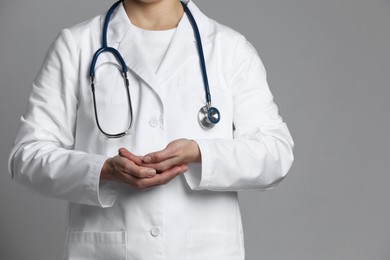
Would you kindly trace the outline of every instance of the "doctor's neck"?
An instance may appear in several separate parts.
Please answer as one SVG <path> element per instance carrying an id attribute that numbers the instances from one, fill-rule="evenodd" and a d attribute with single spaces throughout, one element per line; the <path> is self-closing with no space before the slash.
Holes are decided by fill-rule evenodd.
<path id="1" fill-rule="evenodd" d="M 183 8 L 179 0 L 124 0 L 124 7 L 129 18 L 132 24 L 140 28 L 147 30 L 166 30 L 176 28 L 184 12 Z"/>

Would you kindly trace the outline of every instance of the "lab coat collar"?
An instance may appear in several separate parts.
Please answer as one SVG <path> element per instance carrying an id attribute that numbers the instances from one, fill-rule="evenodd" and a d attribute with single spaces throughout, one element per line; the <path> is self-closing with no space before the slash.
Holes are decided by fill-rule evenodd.
<path id="1" fill-rule="evenodd" d="M 156 72 L 153 71 L 146 60 L 144 51 L 137 37 L 132 24 L 128 17 L 124 8 L 123 4 L 120 4 L 111 19 L 108 30 L 108 45 L 110 46 L 118 44 L 118 50 L 122 55 L 128 67 L 149 85 L 154 88 L 168 80 L 176 71 L 182 67 L 189 57 L 193 55 L 197 55 L 197 48 L 193 30 L 191 25 L 186 15 L 184 14 L 177 27 L 162 63 Z M 202 39 L 203 45 L 207 40 L 209 21 L 208 19 L 191 0 L 183 0 L 191 11 L 197 23 Z"/>

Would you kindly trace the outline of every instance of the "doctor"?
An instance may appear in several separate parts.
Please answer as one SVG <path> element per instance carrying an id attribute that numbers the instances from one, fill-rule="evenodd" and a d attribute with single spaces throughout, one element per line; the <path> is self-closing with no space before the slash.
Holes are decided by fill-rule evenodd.
<path id="1" fill-rule="evenodd" d="M 266 72 L 256 51 L 241 34 L 206 17 L 192 1 L 164 0 L 125 0 L 112 8 L 110 15 L 102 15 L 62 31 L 51 46 L 40 72 L 34 81 L 26 112 L 21 118 L 21 124 L 9 160 L 9 169 L 14 179 L 41 194 L 68 201 L 68 224 L 64 259 L 213 260 L 238 260 L 245 258 L 243 232 L 237 194 L 237 190 L 267 190 L 278 184 L 287 175 L 293 160 L 293 141 L 286 125 L 279 114 L 266 80 Z M 96 51 L 105 46 L 118 51 L 123 60 L 113 51 L 102 52 L 96 60 L 92 61 Z M 191 15 L 200 33 L 199 40 Z M 206 73 L 202 67 L 202 57 L 205 61 Z M 126 76 L 129 88 L 127 93 Z"/>

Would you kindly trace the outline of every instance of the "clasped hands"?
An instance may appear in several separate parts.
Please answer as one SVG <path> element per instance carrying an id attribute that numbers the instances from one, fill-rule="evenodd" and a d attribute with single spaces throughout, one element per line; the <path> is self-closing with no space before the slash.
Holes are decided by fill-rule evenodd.
<path id="1" fill-rule="evenodd" d="M 188 164 L 192 163 L 201 162 L 201 157 L 199 147 L 195 141 L 187 139 L 178 139 L 168 144 L 164 150 L 150 153 L 144 156 L 136 156 L 125 148 L 120 148 L 117 156 L 107 159 L 102 168 L 100 178 L 104 180 L 124 182 L 133 186 L 141 190 L 150 187 L 168 183 L 172 179 L 188 170 Z"/>

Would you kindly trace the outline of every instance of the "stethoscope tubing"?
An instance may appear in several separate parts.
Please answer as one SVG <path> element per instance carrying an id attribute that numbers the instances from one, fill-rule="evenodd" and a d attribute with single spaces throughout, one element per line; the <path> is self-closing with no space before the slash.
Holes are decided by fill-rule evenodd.
<path id="1" fill-rule="evenodd" d="M 117 49 L 107 46 L 107 34 L 110 18 L 118 6 L 124 0 L 119 0 L 111 6 L 106 15 L 103 26 L 102 41 L 102 47 L 97 50 L 94 54 L 91 63 L 89 73 L 93 98 L 93 102 L 96 122 L 99 129 L 107 138 L 119 138 L 129 134 L 133 126 L 133 111 L 129 86 L 129 81 L 127 76 L 128 68 L 123 58 Z M 104 131 L 101 126 L 98 117 L 95 90 L 95 69 L 98 58 L 104 52 L 111 53 L 121 65 L 122 73 L 125 81 L 130 115 L 130 121 L 127 130 L 121 133 L 115 134 L 111 134 Z M 206 129 L 212 129 L 220 120 L 220 113 L 217 108 L 211 106 L 211 97 L 207 73 L 206 64 L 204 56 L 201 38 L 198 26 L 191 12 L 185 3 L 181 2 L 184 10 L 192 26 L 196 40 L 204 86 L 206 105 L 199 110 L 198 120 L 201 126 Z"/>
<path id="2" fill-rule="evenodd" d="M 211 97 L 208 80 L 206 65 L 203 49 L 202 42 L 199 30 L 196 22 L 192 14 L 185 3 L 181 2 L 184 9 L 194 30 L 199 56 L 201 67 L 203 80 L 206 99 L 207 104 L 211 107 Z"/>
<path id="3" fill-rule="evenodd" d="M 124 77 L 126 88 L 127 96 L 129 107 L 130 119 L 131 117 L 130 122 L 127 130 L 124 132 L 116 134 L 110 134 L 104 131 L 101 126 L 99 120 L 97 110 L 95 90 L 94 82 L 91 83 L 91 88 L 93 95 L 93 100 L 95 119 L 99 130 L 108 138 L 119 138 L 124 136 L 127 135 L 132 128 L 133 124 L 133 111 L 131 98 L 129 86 L 129 81 L 126 73 L 125 72 Z"/>
<path id="4" fill-rule="evenodd" d="M 126 73 L 128 71 L 127 66 L 119 51 L 114 48 L 110 47 L 104 47 L 104 46 L 97 50 L 92 59 L 91 65 L 90 68 L 90 75 L 91 79 L 93 79 L 95 75 L 95 68 L 98 57 L 103 53 L 106 52 L 112 53 L 120 63 L 121 65 L 122 73 Z"/>

